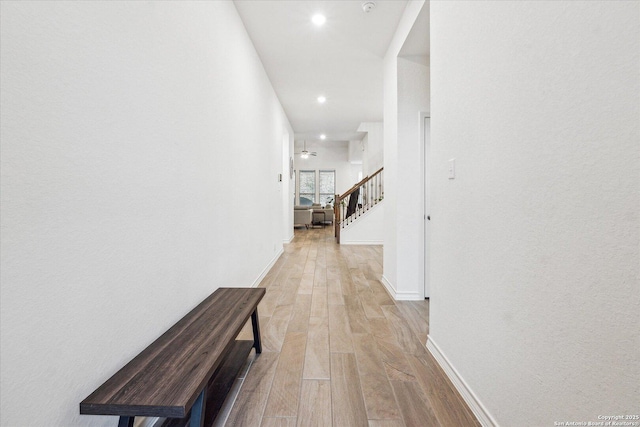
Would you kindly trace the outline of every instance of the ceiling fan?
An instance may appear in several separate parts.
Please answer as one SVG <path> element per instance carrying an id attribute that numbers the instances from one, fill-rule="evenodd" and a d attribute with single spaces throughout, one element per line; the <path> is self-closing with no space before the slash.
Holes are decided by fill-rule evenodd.
<path id="1" fill-rule="evenodd" d="M 294 154 L 300 154 L 301 158 L 306 159 L 310 157 L 308 156 L 317 156 L 317 153 L 315 152 L 311 152 L 306 149 L 306 139 L 303 143 L 303 150 L 300 152 Z"/>

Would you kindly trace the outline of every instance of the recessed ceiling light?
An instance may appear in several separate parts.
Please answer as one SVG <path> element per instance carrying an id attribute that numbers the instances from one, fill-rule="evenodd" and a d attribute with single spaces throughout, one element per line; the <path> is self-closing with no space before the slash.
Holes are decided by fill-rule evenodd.
<path id="1" fill-rule="evenodd" d="M 321 95 L 322 96 L 318 96 L 317 101 L 320 103 L 325 103 L 326 101 L 326 97 Z"/>
<path id="2" fill-rule="evenodd" d="M 324 15 L 320 14 L 315 14 L 312 18 L 312 22 L 317 26 L 321 26 L 326 22 L 326 18 Z"/>
<path id="3" fill-rule="evenodd" d="M 320 137 L 321 140 L 325 140 L 326 139 L 326 135 L 325 134 L 321 134 Z"/>

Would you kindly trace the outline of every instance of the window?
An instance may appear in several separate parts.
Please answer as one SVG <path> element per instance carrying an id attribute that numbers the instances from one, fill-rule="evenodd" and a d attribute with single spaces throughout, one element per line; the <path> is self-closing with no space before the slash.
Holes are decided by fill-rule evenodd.
<path id="1" fill-rule="evenodd" d="M 335 171 L 321 170 L 319 173 L 319 199 L 322 206 L 326 205 L 328 203 L 332 203 L 335 196 Z"/>
<path id="2" fill-rule="evenodd" d="M 300 205 L 310 205 L 315 202 L 316 186 L 316 174 L 315 170 L 308 171 L 310 170 L 305 171 L 301 170 L 299 173 L 299 185 Z"/>

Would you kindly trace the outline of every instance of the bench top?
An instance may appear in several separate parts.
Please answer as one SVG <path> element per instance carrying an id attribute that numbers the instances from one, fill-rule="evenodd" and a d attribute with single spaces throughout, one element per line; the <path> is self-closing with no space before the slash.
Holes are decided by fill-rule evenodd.
<path id="1" fill-rule="evenodd" d="M 266 292 L 264 288 L 219 288 L 80 403 L 80 413 L 95 415 L 151 416 L 184 418 L 193 404 L 234 342 L 236 337 L 251 315 Z"/>

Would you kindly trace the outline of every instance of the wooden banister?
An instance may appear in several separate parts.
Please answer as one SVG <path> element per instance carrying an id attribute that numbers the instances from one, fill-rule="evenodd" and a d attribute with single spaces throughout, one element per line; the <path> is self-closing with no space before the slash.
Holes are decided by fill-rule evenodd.
<path id="1" fill-rule="evenodd" d="M 335 236 L 338 244 L 340 242 L 340 230 L 348 224 L 382 200 L 384 195 L 382 167 L 370 176 L 368 176 L 363 179 L 341 195 L 336 194 L 334 200 Z M 346 209 L 346 199 L 349 198 L 349 209 Z M 351 196 L 355 196 L 358 200 L 351 200 Z"/>
<path id="2" fill-rule="evenodd" d="M 336 195 L 336 197 L 340 197 L 343 199 L 350 195 L 352 193 L 358 188 L 362 186 L 363 184 L 382 172 L 384 168 L 381 168 L 372 175 L 370 177 L 368 176 L 364 178 L 340 196 Z"/>

